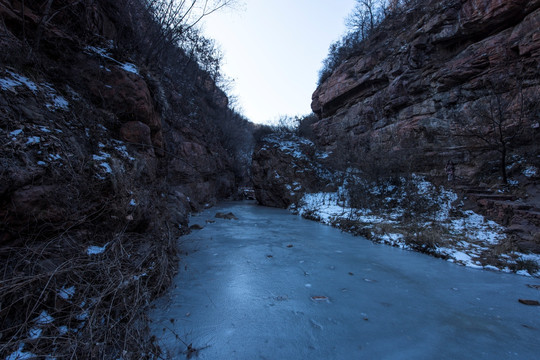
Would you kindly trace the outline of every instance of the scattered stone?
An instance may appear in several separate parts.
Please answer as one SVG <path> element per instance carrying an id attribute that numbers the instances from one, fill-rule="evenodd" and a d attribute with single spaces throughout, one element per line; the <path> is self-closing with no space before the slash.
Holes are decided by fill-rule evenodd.
<path id="1" fill-rule="evenodd" d="M 232 212 L 226 213 L 219 212 L 217 213 L 216 213 L 215 217 L 218 218 L 230 220 L 238 220 L 238 219 Z"/>
<path id="2" fill-rule="evenodd" d="M 355 274 L 352 272 L 347 273 L 351 276 L 352 276 Z"/>
<path id="3" fill-rule="evenodd" d="M 532 306 L 540 306 L 540 302 L 533 300 L 519 299 L 518 301 L 522 304 Z"/>
<path id="4" fill-rule="evenodd" d="M 329 300 L 329 298 L 325 296 L 312 296 L 311 299 L 312 300 L 316 302 L 328 302 Z"/>
<path id="5" fill-rule="evenodd" d="M 287 245 L 287 248 L 292 248 L 293 246 L 294 245 L 291 244 Z"/>
<path id="6" fill-rule="evenodd" d="M 206 222 L 207 224 L 211 224 L 215 223 L 215 220 L 207 219 Z"/>
<path id="7" fill-rule="evenodd" d="M 190 226 L 190 229 L 193 230 L 202 230 L 203 228 L 204 227 L 198 224 L 194 224 Z"/>
<path id="8" fill-rule="evenodd" d="M 313 327 L 321 330 L 325 330 L 324 329 L 323 325 L 322 325 L 313 319 L 310 319 L 310 321 Z"/>
<path id="9" fill-rule="evenodd" d="M 273 255 L 267 255 L 267 258 L 273 258 Z"/>

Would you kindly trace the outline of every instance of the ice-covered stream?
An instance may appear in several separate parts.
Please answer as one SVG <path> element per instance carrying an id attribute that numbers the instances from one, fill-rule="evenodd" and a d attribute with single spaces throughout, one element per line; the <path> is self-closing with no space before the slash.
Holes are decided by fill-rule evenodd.
<path id="1" fill-rule="evenodd" d="M 522 305 L 517 299 L 540 300 L 540 290 L 527 286 L 540 283 L 538 279 L 462 267 L 428 256 L 373 243 L 318 223 L 305 220 L 284 210 L 259 207 L 251 203 L 223 203 L 192 218 L 192 223 L 201 224 L 204 228 L 180 239 L 182 250 L 190 254 L 182 257 L 180 271 L 173 286 L 166 295 L 157 300 L 150 314 L 152 330 L 167 357 L 177 358 L 222 359 L 537 359 L 540 353 L 540 307 Z M 232 211 L 239 220 L 215 219 L 216 212 Z M 186 349 L 190 343 L 192 351 Z"/>

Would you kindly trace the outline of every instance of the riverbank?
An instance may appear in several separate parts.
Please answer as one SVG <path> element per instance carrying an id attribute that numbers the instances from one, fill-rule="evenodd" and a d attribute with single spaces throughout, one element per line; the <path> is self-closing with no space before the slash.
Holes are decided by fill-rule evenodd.
<path id="1" fill-rule="evenodd" d="M 363 236 L 375 242 L 424 253 L 469 267 L 506 272 L 512 272 L 525 276 L 540 277 L 540 254 L 528 254 L 515 250 L 504 227 L 471 210 L 465 210 L 462 201 L 455 192 L 433 184 L 421 177 L 413 175 L 410 179 L 401 178 L 399 184 L 364 184 L 361 194 L 350 193 L 356 189 L 349 184 L 343 185 L 335 192 L 306 193 L 300 201 L 289 208 L 292 212 L 308 219 L 317 221 L 356 235 Z M 356 202 L 370 207 L 356 207 L 351 205 L 354 199 L 361 196 L 362 200 Z"/>

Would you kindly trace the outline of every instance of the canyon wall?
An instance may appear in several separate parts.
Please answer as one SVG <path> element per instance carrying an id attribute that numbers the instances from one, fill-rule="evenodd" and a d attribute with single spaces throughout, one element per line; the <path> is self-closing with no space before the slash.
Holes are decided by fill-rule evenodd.
<path id="1" fill-rule="evenodd" d="M 231 157 L 220 141 L 220 131 L 216 125 L 229 110 L 227 97 L 203 71 L 194 72 L 193 67 L 180 76 L 189 80 L 178 81 L 178 74 L 169 74 L 145 65 L 115 44 L 120 28 L 119 19 L 120 3 L 101 1 L 87 4 L 67 1 L 54 3 L 50 13 L 58 12 L 46 26 L 45 4 L 25 4 L 15 1 L 0 1 L 0 11 L 3 21 L 0 45 L 4 56 L 0 69 L 1 149 L 0 215 L 3 220 L 0 229 L 0 244 L 11 244 L 42 228 L 52 232 L 72 226 L 99 208 L 104 208 L 107 214 L 101 222 L 127 222 L 129 228 L 141 232 L 156 226 L 166 216 L 175 228 L 186 226 L 188 214 L 235 193 L 236 181 Z"/>
<path id="2" fill-rule="evenodd" d="M 312 110 L 321 118 L 314 126 L 316 144 L 331 152 L 338 163 L 353 164 L 364 170 L 380 167 L 418 172 L 435 177 L 443 177 L 445 164 L 449 159 L 456 164 L 456 176 L 466 182 L 493 182 L 499 175 L 499 149 L 489 114 L 500 123 L 507 141 L 509 175 L 517 178 L 529 166 L 539 167 L 538 142 L 540 138 L 540 5 L 539 0 L 492 1 L 488 0 L 453 0 L 449 1 L 419 1 L 417 6 L 389 15 L 363 44 L 358 54 L 347 59 L 318 88 L 312 96 Z M 489 138 L 481 140 L 479 134 Z"/>

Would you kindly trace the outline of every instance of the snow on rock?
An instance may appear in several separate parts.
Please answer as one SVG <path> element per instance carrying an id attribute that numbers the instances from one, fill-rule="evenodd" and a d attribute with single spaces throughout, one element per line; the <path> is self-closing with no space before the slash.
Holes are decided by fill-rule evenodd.
<path id="1" fill-rule="evenodd" d="M 45 83 L 42 86 L 49 101 L 46 105 L 49 110 L 54 111 L 58 109 L 63 110 L 69 110 L 69 104 L 67 100 L 62 96 L 58 95 L 56 91 L 51 84 Z"/>
<path id="2" fill-rule="evenodd" d="M 502 240 L 506 238 L 503 227 L 493 221 L 489 221 L 483 216 L 475 213 L 469 210 L 463 213 L 464 217 L 452 220 L 448 226 L 448 229 L 455 234 L 465 234 L 469 238 L 482 243 L 496 245 Z"/>
<path id="3" fill-rule="evenodd" d="M 101 47 L 87 46 L 86 48 L 86 52 L 95 54 L 116 64 L 125 71 L 135 74 L 139 75 L 138 68 L 133 63 L 127 62 L 121 62 L 113 58 L 111 54 L 105 49 Z M 110 71 L 110 69 L 103 67 L 106 71 Z"/>
<path id="4" fill-rule="evenodd" d="M 538 176 L 539 172 L 538 168 L 534 167 L 536 166 L 529 165 L 531 166 L 527 166 L 527 168 L 523 171 L 523 175 L 524 175 L 527 177 L 533 177 Z"/>
<path id="5" fill-rule="evenodd" d="M 296 158 L 301 159 L 308 160 L 307 156 L 304 153 L 301 148 L 302 145 L 307 146 L 315 146 L 312 142 L 306 139 L 302 138 L 296 138 L 296 137 L 292 140 L 287 140 L 282 138 L 278 136 L 274 136 L 270 135 L 272 136 L 267 136 L 264 140 L 269 143 L 277 144 L 282 152 L 286 153 Z"/>
<path id="6" fill-rule="evenodd" d="M 130 72 L 139 75 L 139 72 L 137 68 L 134 64 L 130 63 L 123 63 L 120 67 L 124 70 L 128 72 Z"/>
<path id="7" fill-rule="evenodd" d="M 2 88 L 2 90 L 8 90 L 20 86 L 24 85 L 30 90 L 35 93 L 38 89 L 38 86 L 34 82 L 27 78 L 23 76 L 13 72 L 7 70 L 7 74 L 9 74 L 10 78 L 6 78 L 0 79 L 0 85 Z"/>
<path id="8" fill-rule="evenodd" d="M 101 151 L 99 155 L 94 154 L 92 155 L 92 159 L 97 162 L 97 164 L 101 169 L 103 171 L 108 174 L 112 174 L 112 169 L 110 165 L 107 161 L 107 160 L 111 158 L 110 154 Z M 95 175 L 100 179 L 104 179 L 104 177 L 98 174 Z"/>
<path id="9" fill-rule="evenodd" d="M 22 85 L 23 84 L 15 80 L 7 78 L 0 78 L 0 86 L 2 89 L 3 90 L 8 90 L 14 88 L 14 87 Z"/>
<path id="10" fill-rule="evenodd" d="M 69 103 L 64 97 L 59 95 L 52 85 L 46 82 L 37 84 L 29 79 L 14 72 L 8 71 L 7 73 L 11 78 L 0 78 L 0 87 L 4 90 L 9 90 L 21 86 L 25 86 L 34 93 L 40 92 L 47 98 L 48 102 L 45 104 L 48 109 L 52 111 L 59 110 L 69 110 Z"/>

